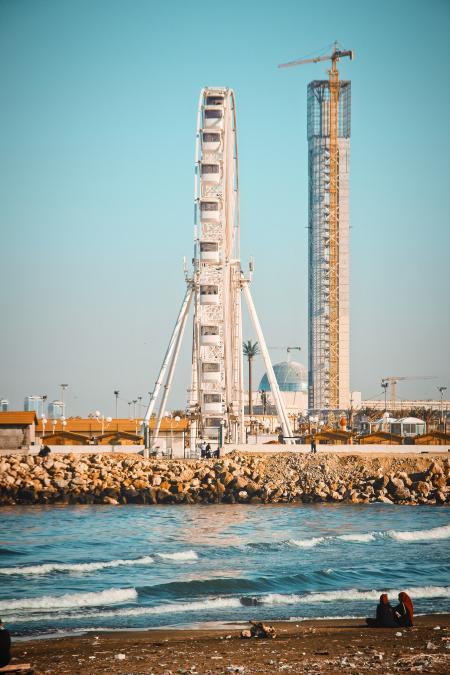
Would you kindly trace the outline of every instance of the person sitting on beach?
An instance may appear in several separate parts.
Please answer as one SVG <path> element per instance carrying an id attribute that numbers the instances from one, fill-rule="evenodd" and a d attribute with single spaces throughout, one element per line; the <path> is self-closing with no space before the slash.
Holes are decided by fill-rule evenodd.
<path id="1" fill-rule="evenodd" d="M 9 631 L 4 625 L 0 618 L 0 667 L 3 667 L 9 664 L 11 659 L 11 655 L 10 651 L 11 647 L 11 640 Z"/>
<path id="2" fill-rule="evenodd" d="M 379 602 L 376 609 L 376 619 L 370 619 L 365 620 L 370 627 L 395 627 L 399 624 L 396 621 L 394 610 L 389 602 L 388 595 L 386 594 L 381 594 Z"/>
<path id="3" fill-rule="evenodd" d="M 399 604 L 395 607 L 394 611 L 397 621 L 398 625 L 405 627 L 409 627 L 413 626 L 413 620 L 414 610 L 412 601 L 408 594 L 404 592 L 400 592 L 398 596 Z"/>

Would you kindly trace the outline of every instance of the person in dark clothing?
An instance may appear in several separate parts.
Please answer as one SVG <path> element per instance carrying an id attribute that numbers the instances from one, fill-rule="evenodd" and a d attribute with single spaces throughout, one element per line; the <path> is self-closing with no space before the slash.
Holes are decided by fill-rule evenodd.
<path id="1" fill-rule="evenodd" d="M 311 452 L 312 454 L 316 454 L 317 451 L 316 446 L 316 440 L 314 434 L 311 438 Z"/>
<path id="2" fill-rule="evenodd" d="M 47 457 L 50 453 L 51 452 L 50 448 L 46 445 L 40 448 L 38 455 L 40 457 Z"/>
<path id="3" fill-rule="evenodd" d="M 389 601 L 387 594 L 381 594 L 379 603 L 376 609 L 376 619 L 366 619 L 367 624 L 371 627 L 394 627 L 398 626 L 395 616 L 394 611 Z"/>
<path id="4" fill-rule="evenodd" d="M 9 631 L 4 625 L 0 618 L 0 667 L 3 667 L 9 664 L 11 659 L 11 655 L 10 651 L 11 647 L 11 640 Z"/>
<path id="5" fill-rule="evenodd" d="M 400 592 L 398 596 L 399 603 L 394 610 L 395 616 L 397 620 L 397 624 L 404 627 L 413 627 L 413 620 L 414 610 L 412 601 L 408 594 L 404 592 Z"/>
<path id="6" fill-rule="evenodd" d="M 207 459 L 211 458 L 211 445 L 208 443 L 206 446 L 205 451 L 205 455 Z"/>

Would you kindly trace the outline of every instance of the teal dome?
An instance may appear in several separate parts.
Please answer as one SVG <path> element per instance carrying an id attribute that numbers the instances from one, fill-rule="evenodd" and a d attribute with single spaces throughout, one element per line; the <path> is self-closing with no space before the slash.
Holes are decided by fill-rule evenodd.
<path id="1" fill-rule="evenodd" d="M 302 392 L 307 393 L 308 389 L 308 377 L 306 368 L 298 362 L 292 361 L 289 362 L 285 361 L 274 365 L 273 367 L 275 375 L 280 391 Z M 259 385 L 259 391 L 270 391 L 270 385 L 266 373 L 262 378 Z"/>

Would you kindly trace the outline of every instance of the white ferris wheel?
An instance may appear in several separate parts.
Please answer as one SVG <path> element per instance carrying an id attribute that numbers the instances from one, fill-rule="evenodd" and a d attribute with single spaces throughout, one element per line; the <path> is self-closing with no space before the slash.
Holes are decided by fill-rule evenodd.
<path id="1" fill-rule="evenodd" d="M 194 253 L 192 274 L 186 273 L 186 293 L 143 422 L 147 448 L 155 449 L 191 305 L 193 305 L 192 358 L 192 374 L 188 407 L 190 419 L 190 449 L 195 450 L 200 439 L 221 446 L 226 443 L 245 443 L 241 294 L 245 296 L 265 364 L 283 435 L 288 443 L 293 441 L 290 424 L 273 370 L 265 341 L 249 289 L 251 274 L 246 278 L 241 270 L 240 251 L 238 152 L 235 96 L 232 89 L 221 87 L 209 87 L 201 90 L 198 107 L 195 164 L 195 186 Z M 149 426 L 161 389 L 162 393 L 153 431 L 150 438 Z"/>

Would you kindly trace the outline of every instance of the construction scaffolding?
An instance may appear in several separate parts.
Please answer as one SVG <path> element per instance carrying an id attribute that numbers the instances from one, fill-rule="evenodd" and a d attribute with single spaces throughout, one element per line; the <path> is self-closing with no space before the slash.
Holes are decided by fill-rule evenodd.
<path id="1" fill-rule="evenodd" d="M 333 410 L 346 409 L 349 404 L 349 223 L 348 197 L 351 103 L 351 85 L 349 81 L 339 81 L 338 72 L 333 61 L 333 68 L 330 72 L 330 80 L 315 80 L 308 85 L 308 119 L 307 123 L 309 170 L 309 372 L 309 408 L 313 410 Z"/>

